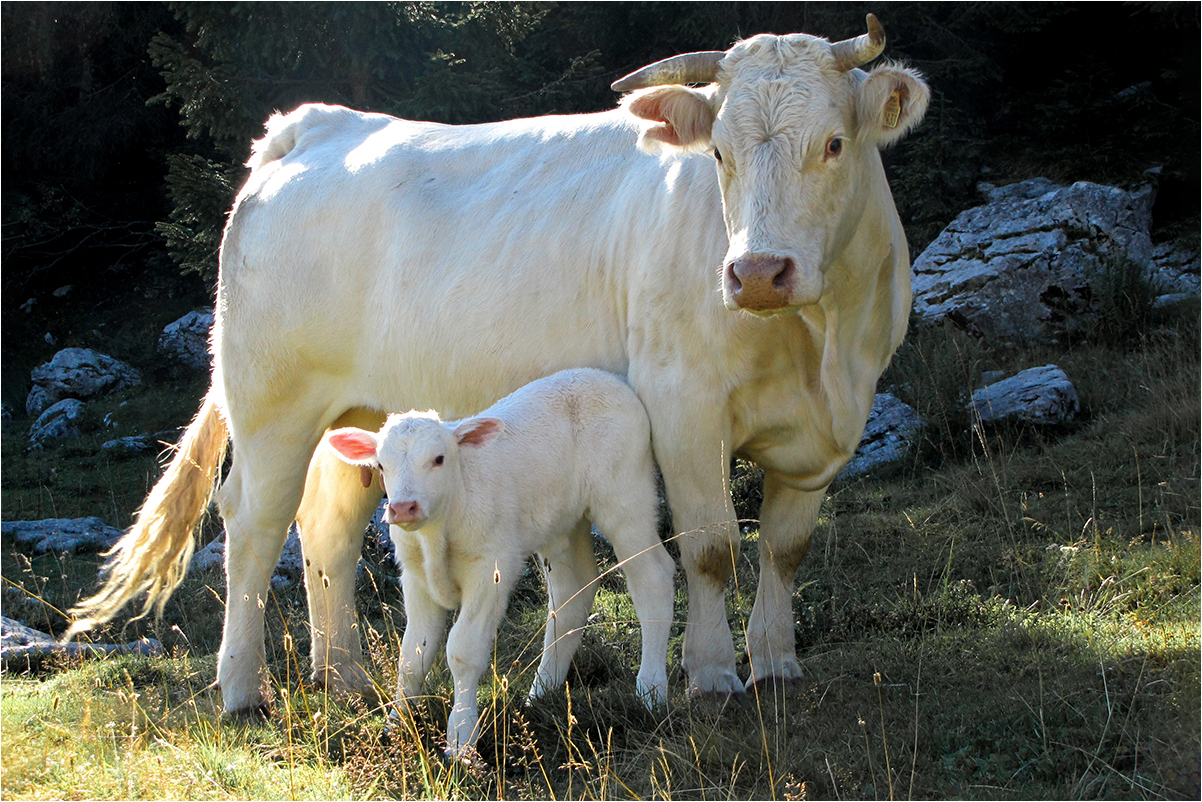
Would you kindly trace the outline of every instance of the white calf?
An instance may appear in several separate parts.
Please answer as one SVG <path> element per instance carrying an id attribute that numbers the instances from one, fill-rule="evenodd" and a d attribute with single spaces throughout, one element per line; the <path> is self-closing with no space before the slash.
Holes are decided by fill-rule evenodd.
<path id="1" fill-rule="evenodd" d="M 498 624 L 527 557 L 537 552 L 546 577 L 549 610 L 542 658 L 530 693 L 531 699 L 562 684 L 581 638 L 596 590 L 597 567 L 592 548 L 590 520 L 608 537 L 623 568 L 642 631 L 642 654 L 636 689 L 649 706 L 665 702 L 667 638 L 672 617 L 674 564 L 657 537 L 657 506 L 648 416 L 634 392 L 615 375 L 591 369 L 563 371 L 526 385 L 472 419 L 443 423 L 434 412 L 391 415 L 378 434 L 355 428 L 335 429 L 326 442 L 345 462 L 382 470 L 388 503 L 386 515 L 401 566 L 407 624 L 401 646 L 399 694 L 402 700 L 417 696 L 444 634 L 447 609 L 462 608 L 447 640 L 447 656 L 456 694 L 447 726 L 448 754 L 461 755 L 478 737 L 477 686 L 488 662 Z"/>

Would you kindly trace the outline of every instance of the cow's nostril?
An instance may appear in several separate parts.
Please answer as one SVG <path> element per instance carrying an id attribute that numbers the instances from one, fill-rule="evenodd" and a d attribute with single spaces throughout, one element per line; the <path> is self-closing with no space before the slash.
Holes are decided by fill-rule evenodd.
<path id="1" fill-rule="evenodd" d="M 742 282 L 738 276 L 734 263 L 727 265 L 726 272 L 728 281 L 732 292 L 737 293 L 742 289 Z"/>
<path id="2" fill-rule="evenodd" d="M 793 259 L 784 259 L 782 269 L 772 278 L 772 284 L 774 288 L 782 290 L 788 289 L 788 286 L 791 281 L 793 273 L 795 269 Z"/>

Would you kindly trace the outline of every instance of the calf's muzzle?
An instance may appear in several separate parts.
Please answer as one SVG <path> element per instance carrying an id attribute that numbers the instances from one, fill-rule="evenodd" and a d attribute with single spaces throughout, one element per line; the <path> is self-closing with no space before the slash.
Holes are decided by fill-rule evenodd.
<path id="1" fill-rule="evenodd" d="M 385 520 L 388 524 L 401 526 L 410 525 L 416 525 L 424 522 L 426 517 L 419 502 L 415 500 L 402 500 L 389 503 L 385 511 Z"/>

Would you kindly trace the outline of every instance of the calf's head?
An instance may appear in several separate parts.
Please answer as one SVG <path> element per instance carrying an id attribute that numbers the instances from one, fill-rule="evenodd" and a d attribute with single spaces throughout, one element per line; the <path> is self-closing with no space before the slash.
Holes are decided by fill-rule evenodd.
<path id="1" fill-rule="evenodd" d="M 650 65 L 614 83 L 615 91 L 637 90 L 623 101 L 630 113 L 654 124 L 643 129 L 639 147 L 711 152 L 722 195 L 729 245 L 722 267 L 722 288 L 725 307 L 767 316 L 792 311 L 820 300 L 826 272 L 851 240 L 872 192 L 888 193 L 877 150 L 896 141 L 923 118 L 930 93 L 918 72 L 894 65 L 882 65 L 866 73 L 858 68 L 883 52 L 886 37 L 880 23 L 870 13 L 867 34 L 836 43 L 805 34 L 759 35 L 735 44 L 730 50 L 685 54 Z M 697 90 L 684 84 L 710 84 Z"/>
<path id="2" fill-rule="evenodd" d="M 385 521 L 409 532 L 444 517 L 462 482 L 460 472 L 463 450 L 483 447 L 503 431 L 503 422 L 494 418 L 472 418 L 457 422 L 442 422 L 434 412 L 411 412 L 400 415 L 390 415 L 382 429 L 375 433 L 352 427 L 333 429 L 326 438 L 327 445 L 345 462 L 381 472 L 387 497 Z"/>

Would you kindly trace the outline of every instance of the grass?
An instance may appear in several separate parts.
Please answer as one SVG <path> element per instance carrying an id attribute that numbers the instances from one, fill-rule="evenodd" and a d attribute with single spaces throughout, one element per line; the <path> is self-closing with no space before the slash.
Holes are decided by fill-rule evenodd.
<path id="1" fill-rule="evenodd" d="M 744 700 L 687 699 L 677 672 L 667 710 L 652 714 L 633 695 L 639 632 L 622 581 L 607 573 L 566 689 L 527 707 L 524 701 L 541 648 L 545 595 L 534 570 L 518 584 L 496 646 L 494 673 L 481 685 L 481 763 L 447 765 L 438 757 L 452 684 L 444 661 L 437 662 L 415 716 L 388 735 L 381 711 L 330 697 L 307 683 L 309 638 L 302 587 L 276 591 L 268 607 L 267 652 L 277 691 L 274 716 L 254 724 L 222 718 L 214 678 L 224 590 L 220 573 L 190 575 L 159 621 L 100 631 L 105 639 L 157 636 L 169 650 L 165 657 L 45 664 L 28 676 L 5 675 L 0 691 L 0 796 L 6 798 L 936 798 L 1198 798 L 1200 749 L 1200 483 L 1199 335 L 1197 319 L 1172 321 L 1123 344 L 1092 339 L 1001 353 L 946 331 L 914 332 L 883 383 L 922 402 L 937 424 L 912 462 L 830 490 L 792 601 L 804 680 L 786 687 L 764 686 Z M 20 426 L 4 422 L 4 517 L 98 514 L 122 526 L 155 473 L 152 457 L 104 464 L 87 442 L 34 457 L 13 450 Z M 975 429 L 958 406 L 983 370 L 1015 370 L 1049 362 L 1057 362 L 1075 383 L 1083 406 L 1080 421 L 1054 429 Z M 31 555 L 6 544 L 1 551 L 5 614 L 58 633 L 66 623 L 58 613 L 93 585 L 98 555 Z M 366 571 L 358 581 L 360 612 L 374 675 L 391 697 L 404 615 L 400 591 Z M 740 650 L 757 583 L 753 524 L 740 553 L 727 608 Z M 669 662 L 678 666 L 687 603 L 680 574 Z M 757 490 L 754 472 L 739 471 L 740 511 L 754 512 Z M 191 414 L 197 393 L 180 393 L 180 423 Z M 134 394 L 128 402 L 166 410 L 168 402 Z M 612 552 L 600 548 L 604 568 L 613 567 Z M 386 573 L 381 554 L 364 551 Z"/>

